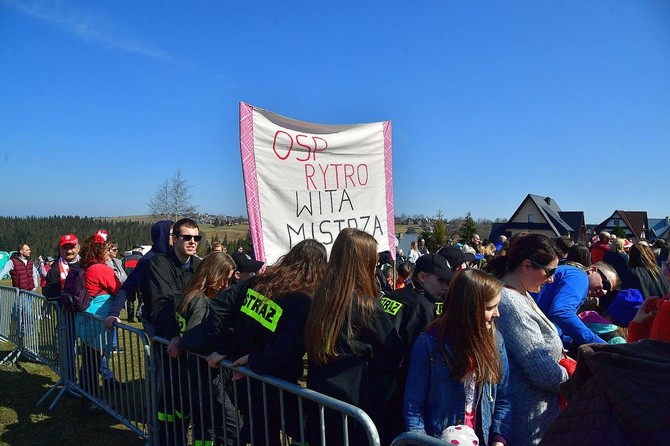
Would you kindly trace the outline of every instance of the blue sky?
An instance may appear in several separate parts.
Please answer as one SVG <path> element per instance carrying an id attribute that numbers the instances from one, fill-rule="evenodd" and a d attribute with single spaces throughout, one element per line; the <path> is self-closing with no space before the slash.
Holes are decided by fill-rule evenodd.
<path id="1" fill-rule="evenodd" d="M 670 161 L 670 2 L 664 1 L 320 1 L 24 1 L 0 0 L 0 162 L 2 167 L 0 215 L 52 215 L 112 216 L 148 214 L 147 202 L 158 185 L 179 169 L 190 184 L 200 212 L 246 214 L 239 149 L 238 105 L 240 100 L 294 119 L 331 124 L 393 121 L 395 213 L 434 215 L 440 209 L 448 219 L 471 212 L 474 218 L 510 217 L 527 193 L 552 196 L 563 210 L 584 210 L 588 223 L 599 223 L 615 209 L 648 211 L 650 218 L 670 215 L 667 191 Z"/>

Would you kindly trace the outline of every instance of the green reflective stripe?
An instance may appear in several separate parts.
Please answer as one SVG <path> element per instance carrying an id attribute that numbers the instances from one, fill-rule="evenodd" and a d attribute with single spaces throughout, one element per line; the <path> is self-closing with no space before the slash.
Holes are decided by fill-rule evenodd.
<path id="1" fill-rule="evenodd" d="M 381 297 L 380 303 L 386 313 L 395 316 L 402 307 L 402 303 L 387 297 Z"/>
<path id="2" fill-rule="evenodd" d="M 272 332 L 275 332 L 283 311 L 281 307 L 268 298 L 252 289 L 248 289 L 246 297 L 243 305 L 241 308 L 241 312 L 247 315 L 255 320 Z"/>
<path id="3" fill-rule="evenodd" d="M 174 422 L 174 415 L 161 412 L 157 412 L 158 418 L 159 421 L 164 422 Z"/>
<path id="4" fill-rule="evenodd" d="M 212 440 L 194 440 L 193 445 L 196 446 L 212 446 L 214 445 L 214 441 Z"/>
<path id="5" fill-rule="evenodd" d="M 186 321 L 184 317 L 180 314 L 179 313 L 175 313 L 175 317 L 177 322 L 179 326 L 179 329 L 180 335 L 183 335 L 186 328 Z"/>
<path id="6" fill-rule="evenodd" d="M 184 414 L 179 411 L 175 410 L 175 416 L 180 419 L 183 420 L 189 418 L 189 416 Z"/>
<path id="7" fill-rule="evenodd" d="M 438 316 L 442 314 L 443 310 L 443 302 L 436 302 L 435 305 L 435 312 L 436 316 Z"/>

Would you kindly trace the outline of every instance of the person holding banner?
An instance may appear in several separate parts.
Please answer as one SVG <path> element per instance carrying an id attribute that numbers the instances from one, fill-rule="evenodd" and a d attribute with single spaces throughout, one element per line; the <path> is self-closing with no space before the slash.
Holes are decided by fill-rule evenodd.
<path id="1" fill-rule="evenodd" d="M 384 404 L 392 388 L 393 376 L 402 357 L 403 349 L 402 342 L 392 322 L 380 304 L 375 277 L 375 269 L 377 261 L 377 242 L 371 235 L 358 229 L 346 228 L 340 232 L 334 243 L 324 279 L 317 288 L 305 327 L 305 345 L 309 359 L 307 387 L 359 407 L 369 415 L 377 426 L 384 426 Z M 340 415 L 326 410 L 326 432 L 327 444 L 344 444 Z M 360 425 L 349 425 L 349 444 L 367 444 L 367 435 Z M 317 434 L 308 440 L 311 445 L 321 444 Z M 381 431 L 383 444 L 388 444 L 390 439 L 383 438 L 385 433 Z M 319 423 L 316 419 L 310 424 L 313 430 Z"/>

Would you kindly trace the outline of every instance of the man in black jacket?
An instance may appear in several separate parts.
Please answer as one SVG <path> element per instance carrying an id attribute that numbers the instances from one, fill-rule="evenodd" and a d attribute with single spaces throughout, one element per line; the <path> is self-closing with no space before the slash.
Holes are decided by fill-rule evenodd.
<path id="1" fill-rule="evenodd" d="M 193 219 L 185 218 L 175 222 L 172 230 L 173 248 L 166 253 L 158 254 L 151 258 L 145 278 L 144 298 L 151 302 L 151 320 L 156 335 L 170 341 L 167 350 L 168 355 L 157 355 L 163 358 L 162 371 L 158 377 L 158 413 L 160 444 L 169 444 L 183 440 L 188 424 L 186 417 L 188 409 L 188 397 L 183 394 L 181 398 L 178 393 L 187 391 L 184 381 L 186 378 L 185 374 L 179 376 L 179 371 L 186 371 L 185 364 L 178 364 L 180 331 L 175 313 L 185 289 L 191 281 L 200 262 L 196 254 L 198 243 L 201 239 L 197 223 Z M 174 387 L 174 391 L 170 391 L 169 385 Z M 174 394 L 175 400 L 171 400 Z M 181 402 L 185 404 L 183 408 Z"/>
<path id="2" fill-rule="evenodd" d="M 433 319 L 442 312 L 443 300 L 453 274 L 446 259 L 442 256 L 437 254 L 428 254 L 420 257 L 417 261 L 411 283 L 403 288 L 395 291 L 382 298 L 380 302 L 385 311 L 389 314 L 404 345 L 405 350 L 402 361 L 396 375 L 396 384 L 394 392 L 387 402 L 386 415 L 386 432 L 390 433 L 389 438 L 393 438 L 405 431 L 402 407 L 407 373 L 412 347 L 417 337 Z"/>
<path id="3" fill-rule="evenodd" d="M 200 262 L 199 258 L 195 256 L 200 238 L 198 224 L 193 219 L 185 218 L 175 222 L 172 230 L 173 248 L 166 253 L 156 255 L 150 260 L 146 278 L 146 289 L 151 305 L 151 320 L 154 324 L 155 335 L 171 340 L 167 351 L 173 358 L 178 356 L 178 346 L 179 328 L 175 316 L 176 308 L 181 301 L 183 291 L 191 280 Z"/>

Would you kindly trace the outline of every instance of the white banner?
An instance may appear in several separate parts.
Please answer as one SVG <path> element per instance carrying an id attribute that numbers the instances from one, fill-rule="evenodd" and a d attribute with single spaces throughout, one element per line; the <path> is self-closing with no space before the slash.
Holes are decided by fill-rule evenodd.
<path id="1" fill-rule="evenodd" d="M 395 240 L 391 156 L 391 121 L 367 124 L 345 125 L 320 125 L 290 119 L 240 102 L 240 127 L 242 160 L 248 213 L 256 258 L 270 265 L 299 242 L 307 238 L 313 238 L 323 243 L 329 252 L 340 230 L 347 227 L 355 227 L 373 235 L 378 242 L 380 252 L 388 250 L 395 256 Z"/>

